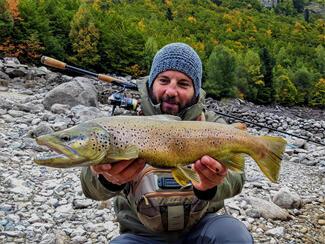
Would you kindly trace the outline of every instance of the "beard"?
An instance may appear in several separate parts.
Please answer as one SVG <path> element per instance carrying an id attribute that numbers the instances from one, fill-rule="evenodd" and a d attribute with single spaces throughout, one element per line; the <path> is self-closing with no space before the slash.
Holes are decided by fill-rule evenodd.
<path id="1" fill-rule="evenodd" d="M 159 99 L 156 97 L 151 93 L 151 97 L 154 104 L 160 104 L 160 109 L 163 114 L 177 115 L 185 109 L 191 106 L 197 102 L 197 98 L 195 97 L 193 97 L 191 101 L 187 103 L 183 103 L 176 98 L 177 97 L 164 96 Z"/>
<path id="2" fill-rule="evenodd" d="M 181 110 L 185 108 L 185 105 L 183 105 L 179 102 L 177 101 L 175 97 L 170 97 L 166 96 L 168 97 L 163 97 L 160 102 L 160 108 L 162 112 L 166 114 L 177 115 Z"/>

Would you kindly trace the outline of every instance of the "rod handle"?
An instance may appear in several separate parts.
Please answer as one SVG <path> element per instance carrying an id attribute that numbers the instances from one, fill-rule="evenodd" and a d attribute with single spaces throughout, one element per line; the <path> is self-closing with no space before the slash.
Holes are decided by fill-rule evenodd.
<path id="1" fill-rule="evenodd" d="M 63 69 L 63 71 L 66 67 L 66 63 L 63 62 L 53 58 L 45 56 L 42 56 L 41 59 L 41 63 L 42 63 L 49 66 L 60 69 Z"/>
<path id="2" fill-rule="evenodd" d="M 110 83 L 114 81 L 119 81 L 117 82 L 121 81 L 117 79 L 107 75 L 103 74 L 98 74 L 98 77 L 97 78 L 102 81 L 104 81 Z"/>

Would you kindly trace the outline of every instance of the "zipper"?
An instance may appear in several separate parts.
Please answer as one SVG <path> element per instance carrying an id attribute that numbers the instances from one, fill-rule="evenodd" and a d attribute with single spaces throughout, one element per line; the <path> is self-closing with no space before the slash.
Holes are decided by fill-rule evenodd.
<path id="1" fill-rule="evenodd" d="M 147 193 L 147 194 L 142 196 L 142 197 L 144 200 L 146 205 L 148 206 L 149 204 L 149 199 L 155 197 L 163 197 L 180 196 L 184 197 L 187 196 L 192 196 L 194 195 L 193 191 L 187 191 L 185 192 L 155 192 Z"/>
<path id="2" fill-rule="evenodd" d="M 142 171 L 140 173 L 137 179 L 136 178 L 136 182 L 133 185 L 133 191 L 135 191 L 135 188 L 136 190 L 143 177 L 150 173 L 154 172 L 165 173 L 171 173 L 171 170 L 167 169 L 163 169 L 157 168 L 150 166 L 149 166 Z"/>

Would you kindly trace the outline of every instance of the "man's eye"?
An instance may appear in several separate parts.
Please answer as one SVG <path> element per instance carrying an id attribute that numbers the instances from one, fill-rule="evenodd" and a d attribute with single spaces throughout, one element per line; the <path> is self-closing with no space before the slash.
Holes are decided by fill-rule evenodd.
<path id="1" fill-rule="evenodd" d="M 161 84 L 167 84 L 168 82 L 169 81 L 165 79 L 161 79 L 159 80 Z"/>
<path id="2" fill-rule="evenodd" d="M 180 83 L 179 85 L 182 87 L 186 88 L 190 87 L 190 84 L 188 83 Z"/>

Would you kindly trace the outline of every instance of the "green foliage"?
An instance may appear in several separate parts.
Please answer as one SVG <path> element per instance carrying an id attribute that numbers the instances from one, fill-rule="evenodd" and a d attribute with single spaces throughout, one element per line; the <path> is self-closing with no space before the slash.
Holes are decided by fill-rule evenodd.
<path id="1" fill-rule="evenodd" d="M 235 86 L 235 81 L 236 61 L 234 55 L 231 50 L 221 45 L 215 48 L 210 55 L 207 63 L 206 72 L 206 80 L 204 84 L 204 88 L 210 92 L 208 93 L 217 98 L 230 97 L 234 96 L 236 91 Z"/>
<path id="2" fill-rule="evenodd" d="M 153 37 L 149 37 L 146 42 L 145 45 L 144 53 L 145 55 L 145 62 L 147 70 L 149 70 L 154 56 L 158 50 L 158 46 L 156 41 L 155 41 Z"/>
<path id="3" fill-rule="evenodd" d="M 303 0 L 283 0 L 273 9 L 263 8 L 258 0 L 241 1 L 237 0 L 183 0 L 134 0 L 130 1 L 112 0 L 19 0 L 19 10 L 8 11 L 4 0 L 0 0 L 0 54 L 17 56 L 23 61 L 39 62 L 39 55 L 47 55 L 100 72 L 115 72 L 137 76 L 147 75 L 154 53 L 162 46 L 171 42 L 184 42 L 192 46 L 202 59 L 204 68 L 204 86 L 208 94 L 220 98 L 224 96 L 236 96 L 259 103 L 271 103 L 275 101 L 283 104 L 302 103 L 308 105 L 323 101 L 312 97 L 316 84 L 325 76 L 324 21 L 320 16 L 311 11 L 307 23 L 301 10 Z M 302 89 L 308 79 L 308 92 Z M 80 13 L 83 8 L 84 14 Z"/>
<path id="4" fill-rule="evenodd" d="M 320 45 L 319 44 L 315 50 L 316 54 L 316 58 L 315 61 L 318 72 L 324 77 L 325 77 L 325 50 L 324 46 Z"/>
<path id="5" fill-rule="evenodd" d="M 295 104 L 295 100 L 297 96 L 297 90 L 295 86 L 291 80 L 290 80 L 288 71 L 280 65 L 276 65 L 274 69 L 274 74 L 273 72 L 274 80 L 274 89 L 276 93 L 275 97 L 275 101 L 281 104 L 287 105 L 291 105 Z"/>
<path id="6" fill-rule="evenodd" d="M 262 8 L 261 4 L 259 0 L 248 0 L 244 1 L 238 0 L 230 0 L 232 1 L 227 0 L 223 0 L 222 3 L 222 5 L 226 7 L 231 9 L 238 8 L 252 8 L 260 11 Z"/>
<path id="7" fill-rule="evenodd" d="M 321 78 L 315 85 L 313 90 L 310 95 L 311 95 L 309 103 L 309 105 L 317 107 L 324 109 L 325 107 L 325 79 L 323 78 Z"/>
<path id="8" fill-rule="evenodd" d="M 136 24 L 129 20 L 123 18 L 118 14 L 114 12 L 110 12 L 105 18 L 100 26 L 101 37 L 100 42 L 100 46 L 102 63 L 101 64 L 103 69 L 107 68 L 113 71 L 117 71 L 123 73 L 129 73 L 136 70 L 136 76 L 144 75 L 145 73 L 143 67 L 145 67 L 144 52 L 145 41 L 143 36 Z"/>
<path id="9" fill-rule="evenodd" d="M 282 2 L 281 0 L 275 8 L 275 12 L 278 14 L 281 14 L 289 16 L 292 16 L 296 14 L 296 9 L 294 8 L 293 1 L 291 0 L 283 0 Z"/>
<path id="10" fill-rule="evenodd" d="M 294 8 L 295 8 L 298 13 L 302 13 L 304 10 L 304 0 L 292 0 Z"/>
<path id="11" fill-rule="evenodd" d="M 258 90 L 260 90 L 263 86 L 264 88 L 263 74 L 261 73 L 262 67 L 260 58 L 258 53 L 254 52 L 253 50 L 249 49 L 243 56 L 239 56 L 238 63 L 237 73 L 236 78 L 237 76 L 237 86 L 240 92 L 242 98 L 246 98 L 252 101 L 257 101 Z"/>
<path id="12" fill-rule="evenodd" d="M 307 102 L 309 95 L 313 86 L 313 78 L 311 73 L 304 67 L 302 67 L 295 72 L 293 76 L 293 81 L 296 87 L 299 94 L 299 95 L 296 100 L 296 103 L 301 103 L 303 104 Z"/>
<path id="13" fill-rule="evenodd" d="M 70 61 L 81 66 L 86 66 L 90 67 L 101 59 L 98 50 L 99 35 L 99 31 L 94 22 L 95 22 L 93 14 L 94 10 L 90 8 L 86 5 L 81 5 L 79 9 L 75 15 L 71 23 L 71 28 L 69 36 L 71 40 L 72 44 L 73 54 L 70 58 Z"/>
<path id="14" fill-rule="evenodd" d="M 275 90 L 274 92 L 273 81 L 273 68 L 275 64 L 275 62 L 273 58 L 269 52 L 267 48 L 263 47 L 260 51 L 259 56 L 260 54 L 261 64 L 261 72 L 263 76 L 264 86 L 259 88 L 257 92 L 257 97 L 255 101 L 255 102 L 263 104 L 268 104 L 272 102 L 274 98 Z"/>
<path id="15" fill-rule="evenodd" d="M 0 0 L 0 39 L 0 43 L 4 41 L 4 37 L 7 36 L 9 36 L 12 32 L 14 24 L 13 19 L 8 9 L 7 3 L 6 0 Z"/>

